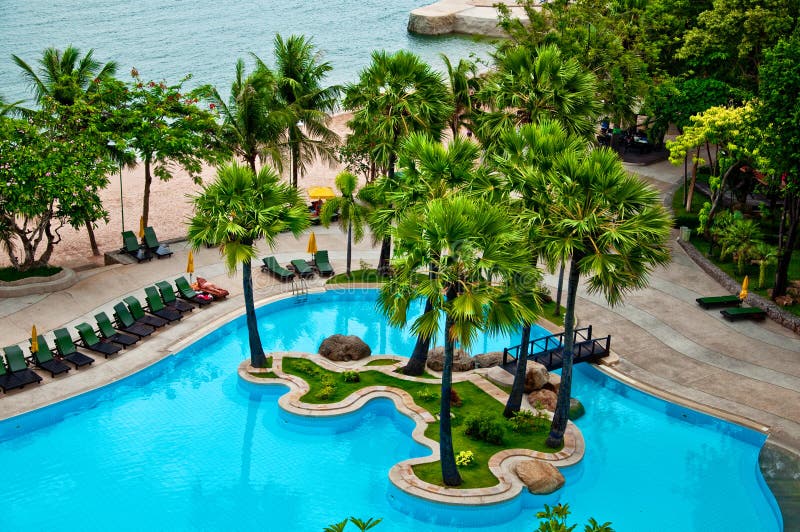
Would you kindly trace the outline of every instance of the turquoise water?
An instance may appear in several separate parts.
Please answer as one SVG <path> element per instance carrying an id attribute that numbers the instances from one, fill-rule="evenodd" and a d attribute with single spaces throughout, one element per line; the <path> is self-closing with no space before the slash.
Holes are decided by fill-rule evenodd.
<path id="1" fill-rule="evenodd" d="M 96 58 L 103 61 L 116 60 L 119 64 L 118 76 L 127 81 L 131 67 L 136 67 L 143 79 L 164 79 L 175 82 L 189 72 L 194 75 L 193 82 L 215 84 L 224 95 L 230 87 L 237 58 L 249 58 L 249 52 L 254 52 L 266 62 L 271 63 L 273 37 L 278 32 L 284 35 L 303 34 L 312 38 L 334 69 L 328 80 L 331 84 L 355 81 L 360 70 L 368 64 L 371 51 L 376 49 L 413 51 L 438 68 L 442 65 L 437 54 L 444 53 L 456 60 L 474 53 L 486 58 L 489 45 L 462 36 L 424 37 L 407 34 L 408 12 L 429 2 L 418 0 L 319 0 L 312 2 L 277 0 L 268 1 L 198 0 L 140 0 L 133 2 L 122 0 L 3 0 L 0 4 L 0 94 L 12 101 L 31 97 L 10 55 L 14 53 L 33 65 L 46 47 L 64 48 L 71 43 L 85 52 L 94 47 Z"/>
<path id="2" fill-rule="evenodd" d="M 372 401 L 363 410 L 340 418 L 306 419 L 280 411 L 276 401 L 286 387 L 253 385 L 239 381 L 235 367 L 247 356 L 246 325 L 240 317 L 169 358 L 135 375 L 91 393 L 0 423 L 0 501 L 0 530 L 282 530 L 317 531 L 348 516 L 385 518 L 375 531 L 521 531 L 535 529 L 535 513 L 545 503 L 569 502 L 576 522 L 584 522 L 591 516 L 612 521 L 617 531 L 780 531 L 780 516 L 756 466 L 764 435 L 647 396 L 612 380 L 587 365 L 576 366 L 575 393 L 585 404 L 588 412 L 578 423 L 588 444 L 584 461 L 564 470 L 567 487 L 546 498 L 524 494 L 511 502 L 487 508 L 454 509 L 413 499 L 396 490 L 387 479 L 388 468 L 400 460 L 428 453 L 410 438 L 412 423 L 385 400 Z M 334 331 L 363 334 L 372 348 L 409 350 L 413 339 L 386 326 L 374 310 L 373 292 L 312 295 L 306 303 L 278 302 L 258 310 L 262 340 L 270 348 L 313 350 L 318 339 Z M 57 509 L 52 512 L 42 500 L 51 500 Z"/>

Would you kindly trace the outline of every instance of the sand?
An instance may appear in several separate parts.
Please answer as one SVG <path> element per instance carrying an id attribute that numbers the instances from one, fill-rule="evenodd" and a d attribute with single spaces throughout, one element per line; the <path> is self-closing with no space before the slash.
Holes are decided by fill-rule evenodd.
<path id="1" fill-rule="evenodd" d="M 108 187 L 99 194 L 109 216 L 108 224 L 101 220 L 94 232 L 102 255 L 96 257 L 92 255 L 87 229 L 75 230 L 68 226 L 60 229 L 61 241 L 55 247 L 50 263 L 54 265 L 80 269 L 96 266 L 102 266 L 104 262 L 103 253 L 121 248 L 122 214 L 124 209 L 124 229 L 138 232 L 144 193 L 144 169 L 142 165 L 129 169 L 123 169 L 121 177 L 122 187 L 122 203 L 120 199 L 120 174 L 111 175 Z M 189 196 L 199 193 L 200 187 L 191 180 L 186 172 L 176 170 L 174 178 L 168 181 L 154 180 L 151 187 L 149 224 L 153 227 L 159 239 L 163 241 L 185 237 L 187 224 L 192 212 Z M 334 184 L 335 177 L 344 167 L 339 164 L 333 166 L 318 160 L 313 162 L 299 179 L 298 187 L 303 191 L 312 186 L 329 186 L 335 189 Z M 330 126 L 342 139 L 348 131 L 346 123 L 351 117 L 348 112 L 333 116 Z M 205 183 L 212 181 L 215 175 L 215 167 L 207 166 L 202 171 L 202 178 Z M 7 266 L 10 262 L 6 253 L 1 253 L 0 265 Z M 283 174 L 288 181 L 288 172 L 284 169 Z"/>

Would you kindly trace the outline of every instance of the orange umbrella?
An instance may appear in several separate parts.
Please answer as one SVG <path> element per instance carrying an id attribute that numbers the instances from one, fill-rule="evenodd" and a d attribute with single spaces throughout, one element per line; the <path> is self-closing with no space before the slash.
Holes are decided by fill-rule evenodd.
<path id="1" fill-rule="evenodd" d="M 318 249 L 314 232 L 311 232 L 308 243 L 307 250 L 308 253 L 312 254 L 312 258 L 316 253 Z"/>
<path id="2" fill-rule="evenodd" d="M 190 282 L 191 282 L 193 271 L 194 273 L 194 266 L 193 253 L 191 249 L 188 254 L 187 262 L 186 271 L 190 276 Z"/>
<path id="3" fill-rule="evenodd" d="M 31 339 L 31 347 L 30 349 L 32 353 L 34 352 L 38 352 L 38 339 L 37 330 L 35 325 L 32 326 Z"/>
<path id="4" fill-rule="evenodd" d="M 145 225 L 143 217 L 140 217 L 140 223 L 139 234 L 139 238 L 144 238 L 145 229 Z"/>
<path id="5" fill-rule="evenodd" d="M 739 299 L 743 300 L 747 297 L 748 293 L 749 280 L 749 276 L 745 276 L 742 283 L 742 287 L 741 291 L 739 295 Z"/>

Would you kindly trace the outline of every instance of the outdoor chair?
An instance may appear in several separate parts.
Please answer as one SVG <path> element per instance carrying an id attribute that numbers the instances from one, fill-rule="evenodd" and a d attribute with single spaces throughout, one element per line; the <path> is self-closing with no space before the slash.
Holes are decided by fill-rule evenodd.
<path id="1" fill-rule="evenodd" d="M 113 326 L 110 319 L 105 312 L 100 312 L 94 316 L 97 323 L 100 336 L 105 340 L 119 344 L 125 348 L 138 342 L 140 338 L 138 336 L 117 331 Z"/>
<path id="2" fill-rule="evenodd" d="M 718 307 L 738 307 L 741 303 L 741 299 L 736 295 L 726 295 L 724 296 L 713 296 L 697 298 L 696 301 L 702 308 L 708 309 Z"/>
<path id="3" fill-rule="evenodd" d="M 155 284 L 166 307 L 183 313 L 192 311 L 195 307 L 190 303 L 186 301 L 178 299 L 172 286 L 167 281 L 160 281 Z"/>
<path id="4" fill-rule="evenodd" d="M 8 372 L 18 379 L 16 382 L 12 383 L 14 388 L 23 388 L 28 384 L 41 382 L 42 377 L 29 368 L 21 348 L 15 344 L 4 348 Z"/>
<path id="5" fill-rule="evenodd" d="M 31 359 L 35 366 L 49 372 L 53 378 L 58 374 L 66 373 L 71 369 L 68 365 L 62 361 L 55 358 L 53 354 L 42 335 L 37 335 L 37 351 L 31 351 Z"/>
<path id="6" fill-rule="evenodd" d="M 152 326 L 152 327 L 159 328 L 165 326 L 169 321 L 161 317 L 148 314 L 146 314 L 139 300 L 133 296 L 126 296 L 123 300 L 136 322 Z"/>
<path id="7" fill-rule="evenodd" d="M 95 359 L 79 351 L 66 328 L 62 328 L 54 330 L 56 349 L 61 357 L 75 365 L 76 369 L 81 366 L 91 364 Z"/>
<path id="8" fill-rule="evenodd" d="M 322 276 L 331 276 L 335 273 L 329 262 L 328 251 L 326 250 L 319 250 L 314 254 L 315 266 L 318 272 Z"/>
<path id="9" fill-rule="evenodd" d="M 146 248 L 156 255 L 158 259 L 166 257 L 170 257 L 173 253 L 167 246 L 159 242 L 154 230 L 152 227 L 146 227 L 144 231 L 144 239 Z"/>
<path id="10" fill-rule="evenodd" d="M 137 262 L 141 262 L 145 260 L 151 260 L 152 256 L 147 250 L 140 247 L 137 237 L 132 231 L 123 231 L 122 233 L 123 242 L 123 246 L 120 251 L 125 253 L 137 259 Z"/>
<path id="11" fill-rule="evenodd" d="M 8 371 L 4 357 L 0 354 L 0 389 L 4 392 L 14 389 L 24 387 L 23 380 L 20 376 L 12 374 Z"/>
<path id="12" fill-rule="evenodd" d="M 182 318 L 182 314 L 176 310 L 168 309 L 164 304 L 157 289 L 153 286 L 145 287 L 146 299 L 149 312 L 157 316 L 170 322 L 178 321 Z"/>
<path id="13" fill-rule="evenodd" d="M 175 284 L 182 299 L 199 304 L 197 305 L 203 306 L 207 305 L 212 302 L 212 297 L 204 297 L 193 289 L 185 278 L 186 277 L 180 277 L 175 279 Z"/>
<path id="14" fill-rule="evenodd" d="M 269 273 L 278 279 L 283 282 L 289 281 L 294 278 L 294 273 L 283 267 L 278 263 L 274 256 L 269 256 L 262 259 L 263 264 L 261 270 Z"/>
<path id="15" fill-rule="evenodd" d="M 314 273 L 312 268 L 308 266 L 305 260 L 300 259 L 296 259 L 291 261 L 291 265 L 295 270 L 296 273 L 302 278 L 309 278 L 313 277 Z"/>
<path id="16" fill-rule="evenodd" d="M 81 339 L 81 344 L 88 349 L 103 354 L 106 359 L 111 355 L 118 353 L 122 348 L 121 346 L 111 342 L 101 340 L 96 334 L 93 328 L 87 323 L 83 322 L 75 326 Z"/>
<path id="17" fill-rule="evenodd" d="M 756 320 L 763 320 L 766 316 L 766 312 L 762 309 L 755 307 L 741 307 L 735 308 L 724 309 L 720 311 L 724 318 L 730 321 L 738 321 L 747 319 Z"/>
<path id="18" fill-rule="evenodd" d="M 120 330 L 127 333 L 133 334 L 140 337 L 144 337 L 148 336 L 154 332 L 155 328 L 145 323 L 139 322 L 135 319 L 128 308 L 124 303 L 121 302 L 114 305 L 114 315 L 116 322 L 116 327 Z"/>

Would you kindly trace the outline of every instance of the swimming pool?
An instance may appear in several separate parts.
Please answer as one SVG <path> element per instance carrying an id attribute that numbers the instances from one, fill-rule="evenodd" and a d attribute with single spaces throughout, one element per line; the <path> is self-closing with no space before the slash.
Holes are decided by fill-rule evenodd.
<path id="1" fill-rule="evenodd" d="M 487 508 L 453 509 L 411 498 L 390 485 L 387 473 L 393 463 L 428 452 L 410 438 L 412 422 L 395 411 L 389 400 L 376 400 L 360 411 L 340 418 L 306 419 L 281 411 L 276 404 L 284 386 L 262 386 L 241 382 L 236 373 L 237 364 L 248 356 L 244 318 L 238 318 L 156 365 L 94 392 L 0 423 L 1 530 L 144 530 L 318 530 L 348 516 L 385 518 L 375 531 L 428 530 L 477 530 L 494 532 L 535 529 L 534 513 L 545 503 L 569 502 L 575 522 L 612 520 L 617 531 L 668 530 L 781 530 L 780 513 L 758 470 L 757 457 L 764 435 L 658 400 L 614 381 L 591 367 L 576 366 L 575 395 L 585 403 L 588 414 L 577 422 L 588 444 L 583 463 L 563 470 L 567 487 L 546 498 L 525 494 L 509 502 Z M 277 349 L 315 351 L 320 339 L 332 332 L 363 335 L 375 353 L 409 350 L 414 338 L 386 326 L 374 310 L 374 292 L 312 294 L 305 303 L 283 300 L 258 309 L 263 343 Z M 509 340 L 486 340 L 487 348 Z"/>

